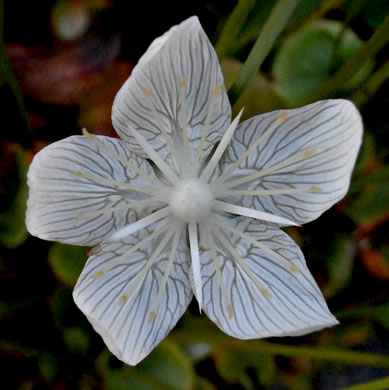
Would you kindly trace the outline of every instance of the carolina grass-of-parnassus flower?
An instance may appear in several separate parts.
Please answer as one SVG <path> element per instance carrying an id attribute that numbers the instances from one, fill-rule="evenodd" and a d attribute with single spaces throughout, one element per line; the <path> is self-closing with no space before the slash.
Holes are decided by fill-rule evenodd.
<path id="1" fill-rule="evenodd" d="M 132 366 L 144 358 L 165 337 L 185 311 L 194 294 L 201 309 L 227 334 L 242 339 L 300 335 L 337 324 L 307 267 L 301 250 L 278 226 L 299 225 L 314 220 L 346 194 L 361 141 L 362 127 L 360 116 L 353 104 L 345 100 L 320 101 L 297 109 L 276 111 L 256 116 L 239 124 L 240 114 L 231 122 L 231 110 L 217 57 L 197 18 L 192 17 L 171 29 L 153 42 L 118 93 L 113 104 L 112 120 L 120 139 L 92 135 L 85 131 L 83 136 L 73 136 L 47 146 L 35 156 L 28 173 L 29 195 L 26 222 L 30 233 L 43 239 L 75 245 L 91 246 L 90 257 L 74 289 L 74 299 L 114 355 Z"/>

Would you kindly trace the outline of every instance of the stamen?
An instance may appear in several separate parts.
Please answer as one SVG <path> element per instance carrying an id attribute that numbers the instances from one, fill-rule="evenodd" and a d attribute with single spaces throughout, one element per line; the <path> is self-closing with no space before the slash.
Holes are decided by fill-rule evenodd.
<path id="1" fill-rule="evenodd" d="M 143 137 L 139 131 L 137 131 L 130 126 L 128 126 L 130 133 L 134 136 L 137 141 L 142 147 L 146 153 L 166 177 L 172 184 L 176 184 L 179 180 L 175 173 L 171 169 L 162 159 L 147 140 Z"/>
<path id="2" fill-rule="evenodd" d="M 265 212 L 231 204 L 223 201 L 215 200 L 213 204 L 214 209 L 226 212 L 244 216 L 265 221 L 272 222 L 280 224 L 287 225 L 299 226 L 298 224 L 285 218 Z"/>
<path id="3" fill-rule="evenodd" d="M 134 253 L 139 249 L 143 247 L 149 242 L 163 233 L 169 229 L 169 223 L 163 227 L 159 228 L 132 247 L 124 253 L 118 257 L 116 257 L 111 261 L 109 266 L 98 272 L 92 276 L 92 279 L 96 279 L 103 276 L 112 269 L 123 262 L 125 259 Z"/>
<path id="4" fill-rule="evenodd" d="M 73 217 L 77 220 L 82 219 L 87 217 L 96 216 L 121 210 L 125 210 L 142 206 L 158 201 L 158 197 L 152 197 L 142 200 L 129 202 L 125 204 L 112 207 L 103 208 L 99 210 L 88 211 L 86 212 L 82 212 L 78 214 Z"/>
<path id="5" fill-rule="evenodd" d="M 200 142 L 197 149 L 195 159 L 196 162 L 199 161 L 201 154 L 202 154 L 207 135 L 208 135 L 211 120 L 213 116 L 216 101 L 216 97 L 219 96 L 222 90 L 222 85 L 218 86 L 212 91 L 207 115 L 202 131 Z"/>
<path id="6" fill-rule="evenodd" d="M 133 223 L 128 225 L 117 231 L 112 234 L 108 241 L 114 241 L 119 240 L 142 229 L 155 222 L 161 219 L 170 215 L 171 211 L 169 205 L 137 221 Z"/>
<path id="7" fill-rule="evenodd" d="M 198 240 L 197 223 L 191 221 L 188 225 L 189 240 L 190 246 L 192 266 L 193 277 L 194 281 L 194 286 L 196 294 L 196 297 L 198 301 L 200 313 L 201 313 L 202 303 L 202 285 L 200 263 L 200 257 L 198 244 Z"/>
<path id="8" fill-rule="evenodd" d="M 162 135 L 172 156 L 173 156 L 179 166 L 180 166 L 185 163 L 184 162 L 180 155 L 177 152 L 177 151 L 172 142 L 171 136 L 169 135 L 167 130 L 163 123 L 163 121 L 160 113 L 157 112 L 155 107 L 151 100 L 151 91 L 144 89 L 143 90 L 144 96 L 149 99 L 146 100 L 153 115 L 158 125 Z"/>
<path id="9" fill-rule="evenodd" d="M 241 231 L 227 223 L 215 219 L 217 224 L 227 230 L 242 238 L 256 247 L 262 250 L 269 255 L 274 257 L 283 265 L 292 272 L 299 272 L 299 268 L 290 261 L 284 257 L 261 242 L 257 241 L 247 234 Z"/>
<path id="10" fill-rule="evenodd" d="M 217 254 L 216 247 L 211 233 L 210 231 L 208 235 L 207 233 L 207 238 L 208 244 L 210 248 L 212 257 L 212 261 L 215 269 L 216 278 L 220 287 L 221 291 L 222 298 L 226 307 L 228 314 L 230 320 L 234 315 L 234 310 L 228 295 L 226 287 L 222 276 L 220 262 Z"/>
<path id="11" fill-rule="evenodd" d="M 236 262 L 238 267 L 242 269 L 249 278 L 255 285 L 260 293 L 266 298 L 270 298 L 271 296 L 270 292 L 265 283 L 261 281 L 259 277 L 253 273 L 253 272 L 243 259 L 241 257 L 237 251 L 224 236 L 219 229 L 214 229 L 213 232 L 218 239 L 222 244 L 230 253 Z"/>
<path id="12" fill-rule="evenodd" d="M 176 254 L 179 243 L 180 236 L 181 234 L 181 230 L 177 230 L 174 236 L 172 246 L 167 264 L 162 281 L 161 281 L 156 300 L 153 309 L 149 314 L 148 322 L 151 322 L 155 320 L 163 293 L 165 292 L 166 286 Z"/>
<path id="13" fill-rule="evenodd" d="M 225 182 L 220 186 L 224 189 L 235 187 L 239 185 L 267 175 L 287 166 L 291 165 L 298 162 L 311 157 L 315 154 L 315 150 L 310 150 L 291 157 L 273 166 L 266 168 L 254 173 L 229 182 Z"/>
<path id="14" fill-rule="evenodd" d="M 104 178 L 100 176 L 78 171 L 74 171 L 76 172 L 72 172 L 72 175 L 79 177 L 88 179 L 99 184 L 104 184 L 115 187 L 119 189 L 127 190 L 131 190 L 148 194 L 155 194 L 158 189 L 154 187 L 146 187 L 142 186 L 132 185 L 128 183 L 115 180 L 108 178 Z"/>
<path id="15" fill-rule="evenodd" d="M 317 186 L 306 186 L 308 187 L 292 188 L 271 189 L 267 190 L 228 190 L 223 192 L 223 195 L 250 196 L 275 195 L 283 195 L 301 193 L 317 193 L 322 192 L 321 188 Z"/>
<path id="16" fill-rule="evenodd" d="M 242 109 L 226 131 L 222 138 L 213 155 L 202 173 L 200 177 L 204 182 L 208 182 L 217 164 L 222 156 L 232 137 L 238 125 L 241 116 L 244 110 Z"/>
<path id="17" fill-rule="evenodd" d="M 124 157 L 120 155 L 113 150 L 105 144 L 98 138 L 94 135 L 90 133 L 84 128 L 82 131 L 83 135 L 90 141 L 94 143 L 112 157 L 121 163 L 125 166 L 131 171 L 132 170 L 144 179 L 148 181 L 152 184 L 159 186 L 162 185 L 158 181 L 151 177 L 145 172 L 143 171 L 137 166 L 129 161 Z"/>
<path id="18" fill-rule="evenodd" d="M 285 122 L 286 118 L 286 112 L 283 112 L 278 119 L 274 121 L 262 135 L 252 144 L 249 147 L 229 168 L 223 175 L 216 179 L 215 184 L 223 182 L 229 178 L 232 174 L 249 155 L 258 147 L 260 143 L 267 139 L 281 124 Z"/>
<path id="19" fill-rule="evenodd" d="M 147 273 L 150 269 L 160 254 L 174 234 L 175 232 L 168 231 L 150 257 L 146 262 L 146 263 L 140 271 L 130 283 L 131 283 L 130 287 L 127 290 L 124 295 L 128 297 L 131 297 L 138 287 L 142 284 Z"/>

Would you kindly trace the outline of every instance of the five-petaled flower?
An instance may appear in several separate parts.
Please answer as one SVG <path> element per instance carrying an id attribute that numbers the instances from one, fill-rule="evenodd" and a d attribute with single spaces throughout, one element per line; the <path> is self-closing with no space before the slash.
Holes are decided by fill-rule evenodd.
<path id="1" fill-rule="evenodd" d="M 113 105 L 112 118 L 120 139 L 92 135 L 84 131 L 84 136 L 73 136 L 49 145 L 35 156 L 28 173 L 29 195 L 27 217 L 28 231 L 41 238 L 76 245 L 92 246 L 89 259 L 74 290 L 75 301 L 111 350 L 118 358 L 131 365 L 138 363 L 165 337 L 185 311 L 194 294 L 201 309 L 227 334 L 242 339 L 305 334 L 337 323 L 309 271 L 299 247 L 277 226 L 298 225 L 315 219 L 345 195 L 361 141 L 362 127 L 359 113 L 350 102 L 343 100 L 320 101 L 297 109 L 276 111 L 257 116 L 238 124 L 240 115 L 231 122 L 231 111 L 217 57 L 197 18 L 193 17 L 171 29 L 153 42 L 118 93 Z"/>

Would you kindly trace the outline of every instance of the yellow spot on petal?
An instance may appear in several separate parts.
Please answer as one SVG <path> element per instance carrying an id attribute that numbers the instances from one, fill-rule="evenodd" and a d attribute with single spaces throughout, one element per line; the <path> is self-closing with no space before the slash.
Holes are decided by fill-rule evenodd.
<path id="1" fill-rule="evenodd" d="M 265 289 L 261 289 L 261 291 L 262 295 L 266 298 L 270 298 L 271 296 L 271 294 L 269 290 L 264 288 Z"/>
<path id="2" fill-rule="evenodd" d="M 314 150 L 312 150 L 304 152 L 304 156 L 305 158 L 309 158 L 313 156 L 315 152 Z"/>
<path id="3" fill-rule="evenodd" d="M 156 311 L 152 310 L 154 311 L 152 311 L 149 313 L 148 322 L 150 323 L 154 321 L 157 315 Z"/>
<path id="4" fill-rule="evenodd" d="M 220 94 L 222 91 L 222 85 L 220 85 L 216 87 L 213 91 L 213 95 L 216 96 L 220 95 Z"/>
<path id="5" fill-rule="evenodd" d="M 181 78 L 179 82 L 180 86 L 180 87 L 185 88 L 187 85 L 186 80 L 183 78 Z"/>
<path id="6" fill-rule="evenodd" d="M 322 190 L 319 186 L 313 185 L 313 187 L 312 185 L 310 189 L 311 191 L 312 192 L 317 193 L 321 193 L 322 191 Z"/>
<path id="7" fill-rule="evenodd" d="M 290 271 L 295 273 L 299 272 L 299 270 L 297 266 L 292 264 L 289 269 L 290 269 Z"/>
<path id="8" fill-rule="evenodd" d="M 278 120 L 280 124 L 284 123 L 287 118 L 286 112 L 283 112 L 279 118 L 279 120 Z"/>
<path id="9" fill-rule="evenodd" d="M 84 218 L 85 214 L 86 213 L 79 213 L 75 215 L 74 218 L 74 219 L 79 220 Z"/>
<path id="10" fill-rule="evenodd" d="M 128 299 L 128 296 L 126 295 L 122 295 L 120 298 L 119 303 L 122 305 L 126 303 Z"/>
<path id="11" fill-rule="evenodd" d="M 230 303 L 228 306 L 227 304 L 227 310 L 229 319 L 233 318 L 235 314 L 234 311 L 233 307 Z"/>
<path id="12" fill-rule="evenodd" d="M 96 280 L 97 279 L 102 278 L 100 277 L 104 276 L 105 272 L 102 270 L 98 272 L 92 276 L 92 279 Z"/>
<path id="13" fill-rule="evenodd" d="M 145 88 L 142 89 L 142 90 L 145 97 L 149 97 L 151 95 L 151 91 Z"/>
<path id="14" fill-rule="evenodd" d="M 83 173 L 79 171 L 75 171 L 74 173 L 73 171 L 73 175 L 79 177 L 84 177 L 84 174 Z"/>

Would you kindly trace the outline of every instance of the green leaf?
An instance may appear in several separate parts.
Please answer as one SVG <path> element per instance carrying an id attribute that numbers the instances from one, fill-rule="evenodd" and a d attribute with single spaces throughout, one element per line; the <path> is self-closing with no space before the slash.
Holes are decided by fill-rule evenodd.
<path id="1" fill-rule="evenodd" d="M 18 145 L 10 143 L 4 145 L 2 150 L 1 163 L 2 168 L 0 173 L 2 181 L 6 182 L 1 184 L 0 197 L 2 205 L 0 215 L 0 243 L 6 247 L 13 248 L 22 244 L 28 236 L 25 226 L 25 216 L 27 193 L 28 191 L 26 179 L 27 165 L 25 159 L 25 151 Z"/>
<path id="2" fill-rule="evenodd" d="M 214 353 L 215 364 L 219 374 L 228 382 L 233 383 L 239 383 L 246 389 L 255 389 L 255 384 L 248 374 L 248 369 L 254 369 L 257 375 L 258 381 L 264 386 L 269 386 L 273 383 L 275 372 L 275 366 L 273 357 L 265 353 L 254 351 L 245 344 L 239 344 L 241 345 L 222 346 L 215 348 Z"/>
<path id="3" fill-rule="evenodd" d="M 371 220 L 380 217 L 389 212 L 389 205 L 388 201 L 389 197 L 389 183 L 382 180 L 379 184 L 375 185 L 374 184 L 367 186 L 360 196 L 351 203 L 348 206 L 345 210 L 346 214 L 350 215 L 353 219 L 359 223 Z M 382 171 L 382 176 L 386 178 L 386 170 Z M 381 176 L 377 174 L 373 176 Z"/>
<path id="4" fill-rule="evenodd" d="M 72 354 L 79 355 L 85 355 L 90 345 L 90 340 L 84 329 L 75 327 L 73 328 L 68 328 L 63 331 L 63 335 L 65 343 L 68 349 Z"/>
<path id="5" fill-rule="evenodd" d="M 273 71 L 277 87 L 290 105 L 297 105 L 309 102 L 323 83 L 329 79 L 344 62 L 358 51 L 363 43 L 350 28 L 343 29 L 343 25 L 339 22 L 324 20 L 312 23 L 288 37 L 281 46 L 274 61 Z M 343 85 L 339 86 L 339 91 L 344 93 L 358 86 L 368 75 L 374 64 L 370 61 L 358 71 Z"/>
<path id="6" fill-rule="evenodd" d="M 356 252 L 356 247 L 349 237 L 341 236 L 337 236 L 337 238 L 333 243 L 330 253 L 328 264 L 329 280 L 323 290 L 324 295 L 328 298 L 333 296 L 341 290 L 348 286 L 352 275 L 352 270 Z"/>
<path id="7" fill-rule="evenodd" d="M 188 359 L 175 344 L 169 341 L 164 341 L 143 361 L 135 367 L 125 365 L 120 369 L 110 369 L 109 364 L 110 353 L 104 352 L 98 360 L 98 367 L 103 374 L 106 388 L 118 390 L 191 390 L 194 385 L 194 373 L 192 365 Z"/>
<path id="8" fill-rule="evenodd" d="M 200 377 L 197 377 L 195 383 L 194 390 L 217 390 L 215 386 L 209 381 L 204 378 Z"/>
<path id="9" fill-rule="evenodd" d="M 56 243 L 50 248 L 48 256 L 49 263 L 56 277 L 63 283 L 69 287 L 74 287 L 86 261 L 87 257 L 86 248 Z"/>
<path id="10" fill-rule="evenodd" d="M 365 1 L 365 3 L 360 16 L 373 28 L 377 28 L 383 21 L 384 17 L 389 13 L 389 2 L 386 0 L 368 0 L 370 1 Z M 347 7 L 352 7 L 352 5 L 355 0 L 347 0 Z"/>
<path id="11" fill-rule="evenodd" d="M 38 358 L 38 364 L 42 375 L 46 380 L 50 381 L 54 380 L 58 372 L 58 362 L 54 355 L 47 353 L 41 353 Z"/>
<path id="12" fill-rule="evenodd" d="M 191 389 L 193 382 L 193 374 L 191 364 L 185 355 L 180 350 L 175 343 L 169 341 L 165 341 L 148 356 L 138 367 L 138 371 L 143 372 L 144 375 L 150 375 L 162 383 L 176 389 Z"/>

